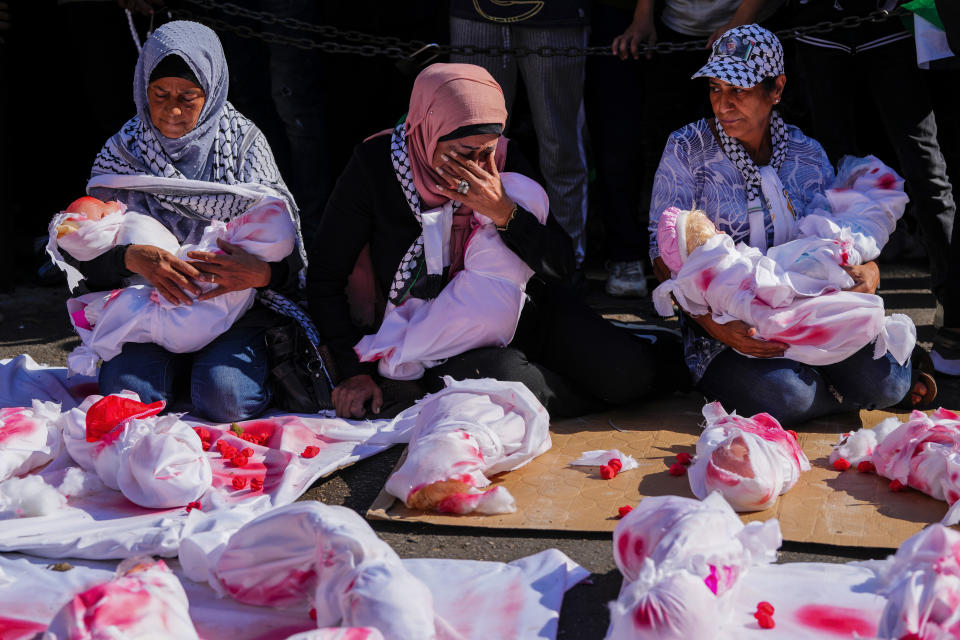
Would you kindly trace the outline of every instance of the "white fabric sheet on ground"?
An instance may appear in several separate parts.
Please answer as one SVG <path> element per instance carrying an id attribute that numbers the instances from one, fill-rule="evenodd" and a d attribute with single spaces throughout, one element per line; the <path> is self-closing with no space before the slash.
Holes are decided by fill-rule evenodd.
<path id="1" fill-rule="evenodd" d="M 552 549 L 509 563 L 431 559 L 403 560 L 404 566 L 429 587 L 434 596 L 436 610 L 463 639 L 485 640 L 489 638 L 556 638 L 560 607 L 564 592 L 588 576 L 587 572 L 557 550 Z M 3 640 L 24 640 L 43 630 L 59 609 L 75 594 L 114 575 L 116 562 L 78 561 L 72 570 L 60 572 L 49 569 L 47 560 L 17 555 L 0 555 L 0 624 L 5 631 Z M 228 598 L 219 598 L 209 586 L 185 579 L 177 561 L 169 561 L 169 565 L 179 577 L 190 602 L 190 613 L 200 637 L 210 640 L 253 640 L 282 639 L 299 632 L 316 629 L 316 623 L 310 619 L 307 607 L 280 609 L 245 605 Z"/>

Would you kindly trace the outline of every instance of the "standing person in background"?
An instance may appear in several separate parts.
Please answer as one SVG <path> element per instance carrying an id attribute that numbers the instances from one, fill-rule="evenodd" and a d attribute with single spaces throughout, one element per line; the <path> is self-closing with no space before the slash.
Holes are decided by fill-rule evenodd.
<path id="1" fill-rule="evenodd" d="M 599 57 L 590 61 L 590 74 L 587 79 L 591 138 L 596 154 L 597 176 L 595 189 L 600 197 L 606 229 L 605 239 L 608 255 L 606 291 L 609 295 L 643 297 L 647 292 L 643 263 L 642 228 L 647 219 L 646 211 L 640 212 L 640 198 L 649 195 L 652 174 L 644 175 L 644 164 L 656 164 L 669 133 L 705 114 L 704 97 L 695 85 L 685 80 L 703 65 L 704 52 L 698 50 L 656 55 L 641 55 L 640 46 L 654 46 L 658 41 L 680 43 L 707 38 L 709 44 L 721 33 L 736 26 L 767 20 L 782 3 L 778 0 L 667 0 L 660 15 L 654 16 L 654 0 L 626 0 L 633 9 L 632 20 L 622 1 L 598 0 L 593 9 L 593 42 L 598 43 L 612 42 L 612 50 L 621 62 Z M 644 101 L 644 95 L 658 97 Z M 639 109 L 644 117 L 636 117 Z"/>
<path id="2" fill-rule="evenodd" d="M 451 55 L 451 62 L 475 64 L 486 68 L 503 89 L 507 110 L 511 110 L 515 96 L 518 70 L 522 76 L 528 96 L 539 147 L 539 162 L 553 215 L 573 241 L 576 266 L 581 267 L 585 258 L 587 203 L 587 165 L 583 139 L 585 115 L 583 100 L 585 61 L 583 56 L 550 56 L 530 55 L 522 57 L 479 55 Z M 506 3 L 489 0 L 451 0 L 450 11 L 451 44 L 455 46 L 494 47 L 557 48 L 586 47 L 589 32 L 590 0 L 523 1 Z"/>
<path id="3" fill-rule="evenodd" d="M 865 22 L 853 29 L 838 29 L 829 33 L 797 37 L 798 58 L 806 71 L 808 97 L 816 136 L 833 162 L 845 154 L 862 155 L 857 139 L 858 129 L 857 95 L 871 95 L 879 111 L 885 132 L 893 146 L 910 194 L 922 241 L 929 255 L 933 292 L 944 311 L 943 327 L 938 331 L 932 356 L 938 372 L 960 376 L 960 321 L 956 307 L 960 295 L 957 291 L 958 275 L 950 279 L 951 236 L 955 237 L 956 207 L 937 136 L 937 125 L 929 90 L 917 66 L 914 38 L 898 19 L 889 19 L 881 22 Z M 877 0 L 843 0 L 832 3 L 814 2 L 798 5 L 794 17 L 795 23 L 804 25 L 826 20 L 835 21 L 851 16 L 865 15 L 877 9 L 880 4 Z"/>

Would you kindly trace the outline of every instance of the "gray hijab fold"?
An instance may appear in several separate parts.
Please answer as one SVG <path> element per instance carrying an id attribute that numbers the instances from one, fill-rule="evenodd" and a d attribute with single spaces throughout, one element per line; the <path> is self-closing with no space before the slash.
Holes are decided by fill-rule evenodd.
<path id="1" fill-rule="evenodd" d="M 213 172 L 213 148 L 222 112 L 227 103 L 229 77 L 225 56 L 219 39 L 211 29 L 198 23 L 186 21 L 174 21 L 161 26 L 147 40 L 138 59 L 134 78 L 133 95 L 140 121 L 151 131 L 177 169 L 188 179 L 210 180 Z M 164 137 L 152 123 L 149 110 L 148 89 L 150 75 L 161 60 L 171 54 L 183 59 L 198 79 L 206 95 L 205 103 L 195 128 L 180 138 L 173 139 Z"/>

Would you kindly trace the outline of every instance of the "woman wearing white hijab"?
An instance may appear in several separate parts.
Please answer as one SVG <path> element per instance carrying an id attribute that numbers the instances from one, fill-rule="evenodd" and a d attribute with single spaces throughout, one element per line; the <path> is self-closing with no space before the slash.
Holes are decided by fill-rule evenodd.
<path id="1" fill-rule="evenodd" d="M 177 21 L 161 26 L 146 40 L 133 77 L 137 115 L 106 143 L 94 162 L 88 193 L 103 200 L 120 200 L 131 210 L 151 216 L 167 227 L 181 244 L 196 243 L 211 220 L 229 220 L 244 212 L 265 194 L 284 200 L 300 234 L 296 206 L 278 171 L 271 151 L 261 131 L 227 102 L 228 73 L 221 45 L 213 30 L 193 22 Z M 173 304 L 191 304 L 193 295 L 205 300 L 228 292 L 256 288 L 259 302 L 222 335 L 194 354 L 173 354 L 154 344 L 127 343 L 117 356 L 102 365 L 100 372 L 101 393 L 108 394 L 127 389 L 137 392 L 146 402 L 173 401 L 179 389 L 174 380 L 189 380 L 189 396 L 196 414 L 225 423 L 255 416 L 267 407 L 270 397 L 266 384 L 268 370 L 263 332 L 277 320 L 269 308 L 312 326 L 297 306 L 275 290 L 296 294 L 302 282 L 303 250 L 298 237 L 298 249 L 281 262 L 267 263 L 233 245 L 219 241 L 222 253 L 190 252 L 187 262 L 156 246 L 133 244 L 119 246 L 88 262 L 72 260 L 90 290 L 108 290 L 120 287 L 124 278 L 141 275 Z M 215 288 L 202 294 L 199 282 L 215 283 Z"/>

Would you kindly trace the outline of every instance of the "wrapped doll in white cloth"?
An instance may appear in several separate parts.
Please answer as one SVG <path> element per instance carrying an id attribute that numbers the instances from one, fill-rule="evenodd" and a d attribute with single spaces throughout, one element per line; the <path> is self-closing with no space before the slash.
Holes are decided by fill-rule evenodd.
<path id="1" fill-rule="evenodd" d="M 782 543 L 778 521 L 752 522 L 745 526 L 719 494 L 712 494 L 702 501 L 673 496 L 646 497 L 617 524 L 613 539 L 614 559 L 625 579 L 618 600 L 611 604 L 611 622 L 606 638 L 610 640 L 662 640 L 717 637 L 717 631 L 734 615 L 733 604 L 742 579 L 752 565 L 767 564 L 776 559 L 776 551 Z"/>
<path id="2" fill-rule="evenodd" d="M 881 564 L 878 571 L 879 593 L 887 598 L 876 636 L 883 639 L 954 640 L 960 636 L 960 568 L 957 551 L 960 546 L 960 533 L 935 523 L 911 537 L 903 543 L 894 555 Z"/>
<path id="3" fill-rule="evenodd" d="M 846 161 L 834 187 L 827 190 L 824 205 L 833 209 L 805 216 L 795 227 L 795 239 L 770 248 L 766 254 L 719 232 L 703 212 L 669 208 L 660 216 L 657 232 L 660 254 L 673 276 L 654 291 L 654 303 L 661 316 L 673 315 L 671 297 L 691 315 L 711 314 L 720 325 L 738 319 L 757 329 L 757 337 L 789 345 L 784 357 L 813 366 L 841 362 L 867 345 L 875 342 L 874 357 L 879 358 L 888 350 L 901 365 L 908 360 L 916 341 L 916 330 L 910 318 L 900 313 L 886 318 L 882 299 L 875 295 L 844 291 L 855 284 L 843 268 L 876 258 L 906 204 L 902 181 L 876 159 Z"/>
<path id="4" fill-rule="evenodd" d="M 706 423 L 696 446 L 696 459 L 688 474 L 692 492 L 701 500 L 718 491 L 736 511 L 756 511 L 768 508 L 782 495 L 795 485 L 801 472 L 810 470 L 809 461 L 800 447 L 795 432 L 786 431 L 770 414 L 762 413 L 749 418 L 727 413 L 718 401 L 704 406 L 702 410 Z"/>
<path id="5" fill-rule="evenodd" d="M 411 434 L 406 460 L 387 480 L 385 489 L 413 509 L 458 513 L 507 513 L 516 511 L 514 499 L 504 487 L 483 490 L 490 484 L 489 477 L 501 472 L 519 468 L 550 448 L 549 417 L 543 406 L 522 383 L 484 379 L 457 381 L 445 376 L 446 388 L 425 398 L 407 412 L 416 412 L 416 422 Z"/>
<path id="6" fill-rule="evenodd" d="M 212 485 L 212 470 L 198 434 L 175 414 L 158 416 L 165 404 L 161 401 L 149 404 L 140 403 L 137 394 L 129 393 L 120 395 L 90 396 L 78 407 L 63 414 L 61 420 L 64 443 L 70 456 L 84 469 L 96 472 L 105 485 L 120 492 L 133 503 L 150 508 L 182 507 L 200 498 Z"/>
<path id="7" fill-rule="evenodd" d="M 237 600 L 248 604 L 273 607 L 286 607 L 309 603 L 315 608 L 318 628 L 342 626 L 375 628 L 387 639 L 415 638 L 428 640 L 435 637 L 435 620 L 432 594 L 424 584 L 408 572 L 395 552 L 379 538 L 362 517 L 350 509 L 313 502 L 299 502 L 270 511 L 245 524 L 230 537 L 226 545 L 210 550 L 207 558 L 210 583 L 218 590 L 224 590 Z"/>
<path id="8" fill-rule="evenodd" d="M 190 305 L 174 305 L 140 277 L 130 279 L 130 286 L 108 292 L 89 293 L 67 302 L 70 318 L 83 344 L 67 358 L 71 371 L 94 376 L 98 359 L 109 360 L 116 356 L 127 342 L 154 343 L 171 352 L 187 353 L 199 350 L 232 326 L 235 321 L 253 305 L 256 292 L 252 289 L 228 292 L 208 300 L 196 300 Z M 80 260 L 91 260 L 114 246 L 134 244 L 157 246 L 183 259 L 190 250 L 222 253 L 217 244 L 218 238 L 231 243 L 267 262 L 280 261 L 294 250 L 297 230 L 282 199 L 266 197 L 249 210 L 227 222 L 211 221 L 197 244 L 180 245 L 172 233 L 153 217 L 129 211 L 117 202 L 104 203 L 86 196 L 69 205 L 67 212 L 56 215 L 50 225 L 51 242 Z M 216 284 L 203 282 L 200 289 L 210 290 Z"/>
<path id="9" fill-rule="evenodd" d="M 837 468 L 855 467 L 866 471 L 862 465 L 869 463 L 877 474 L 891 480 L 891 488 L 911 487 L 951 505 L 942 522 L 948 525 L 960 523 L 960 414 L 941 408 L 928 415 L 914 410 L 907 421 L 901 424 L 896 418 L 889 418 L 872 429 L 862 429 L 842 437 L 831 454 L 830 461 Z"/>
<path id="10" fill-rule="evenodd" d="M 60 407 L 56 403 L 34 400 L 31 408 L 23 407 L 6 408 L 0 409 L 0 482 L 16 476 L 20 476 L 48 463 L 59 454 L 62 444 L 60 429 L 57 423 L 60 413 Z"/>
<path id="11" fill-rule="evenodd" d="M 354 348 L 361 362 L 378 361 L 379 374 L 392 379 L 419 379 L 426 368 L 437 365 L 445 359 L 475 348 L 508 345 L 513 339 L 525 298 L 525 285 L 534 272 L 504 244 L 493 222 L 484 215 L 474 212 L 474 228 L 465 247 L 463 270 L 456 273 L 435 299 L 408 298 L 398 306 L 388 304 L 383 321 L 377 333 L 363 337 Z M 424 248 L 428 270 L 439 273 L 449 264 L 449 239 L 453 210 L 449 201 L 444 207 L 423 214 Z M 506 172 L 500 174 L 505 192 L 512 200 L 535 215 L 542 225 L 546 223 L 549 207 L 547 195 L 538 183 L 520 174 Z"/>
<path id="12" fill-rule="evenodd" d="M 147 638 L 165 638 L 183 640 L 197 639 L 198 635 L 190 617 L 188 599 L 178 579 L 162 560 L 154 560 L 148 557 L 135 557 L 121 562 L 113 580 L 90 588 L 78 594 L 59 611 L 42 637 L 45 640 L 137 640 Z"/>

